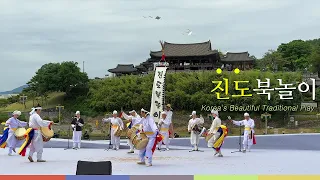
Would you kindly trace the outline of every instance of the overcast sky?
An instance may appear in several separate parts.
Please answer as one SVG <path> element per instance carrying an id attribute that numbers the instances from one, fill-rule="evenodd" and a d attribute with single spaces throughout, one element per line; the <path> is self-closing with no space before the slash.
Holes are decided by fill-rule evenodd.
<path id="1" fill-rule="evenodd" d="M 211 40 L 213 48 L 226 52 L 249 51 L 250 54 L 260 57 L 269 49 L 275 49 L 281 42 L 288 42 L 294 39 L 310 39 L 319 38 L 320 22 L 320 0 L 159 0 L 56 0 L 52 1 L 40 0 L 0 0 L 0 60 L 1 64 L 0 77 L 0 91 L 9 90 L 25 84 L 43 64 L 51 62 L 78 61 L 82 69 L 82 62 L 85 61 L 85 70 L 91 78 L 96 77 L 102 77 L 106 74 L 108 69 L 113 68 L 119 63 L 139 64 L 148 58 L 150 50 L 160 50 L 159 40 L 175 43 L 185 43 L 200 42 Z M 189 37 L 182 34 L 189 29 L 194 33 Z M 161 16 L 160 21 L 142 16 Z"/>

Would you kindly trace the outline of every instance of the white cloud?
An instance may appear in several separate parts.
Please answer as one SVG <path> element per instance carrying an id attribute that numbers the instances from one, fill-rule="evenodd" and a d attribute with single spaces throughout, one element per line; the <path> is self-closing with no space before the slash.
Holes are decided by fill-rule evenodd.
<path id="1" fill-rule="evenodd" d="M 226 51 L 247 51 L 259 57 L 269 49 L 274 48 L 281 43 L 296 39 L 307 39 L 318 38 L 320 13 L 317 8 L 320 2 L 315 0 L 306 1 L 296 0 L 203 0 L 199 1 L 189 0 L 160 1 L 152 0 L 148 1 L 142 0 L 67 0 L 48 1 L 36 0 L 25 1 L 12 0 L 8 1 L 0 1 L 0 62 L 3 67 L 15 65 L 15 71 L 7 69 L 0 71 L 0 83 L 5 86 L 0 86 L 0 91 L 11 89 L 21 85 L 29 80 L 41 65 L 50 62 L 60 62 L 70 60 L 78 61 L 82 67 L 81 63 L 85 60 L 85 69 L 91 77 L 106 75 L 108 69 L 115 67 L 119 63 L 128 63 L 139 64 L 148 58 L 150 50 L 160 50 L 159 40 L 180 43 L 188 43 L 206 41 L 210 39 L 214 48 Z M 181 34 L 188 29 L 193 31 L 193 36 L 185 36 Z M 161 16 L 160 20 L 146 18 L 142 16 Z"/>

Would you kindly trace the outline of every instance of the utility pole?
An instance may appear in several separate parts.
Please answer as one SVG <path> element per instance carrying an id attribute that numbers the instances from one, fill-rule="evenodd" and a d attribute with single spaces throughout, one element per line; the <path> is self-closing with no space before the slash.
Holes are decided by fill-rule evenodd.
<path id="1" fill-rule="evenodd" d="M 86 61 L 83 61 L 83 74 L 84 72 L 84 62 Z"/>
<path id="2" fill-rule="evenodd" d="M 58 116 L 59 122 L 59 126 L 61 123 L 61 110 L 64 109 L 64 106 L 62 106 L 58 105 L 57 107 L 56 105 L 56 110 L 59 110 L 59 118 Z"/>
<path id="3" fill-rule="evenodd" d="M 271 114 L 270 114 L 266 112 L 267 113 L 265 113 L 261 115 L 261 119 L 264 118 L 265 118 L 265 133 L 267 136 L 268 132 L 268 118 L 271 118 Z"/>
<path id="4" fill-rule="evenodd" d="M 20 96 L 21 99 L 25 109 L 26 109 L 26 104 L 25 103 L 27 99 L 27 95 L 26 97 L 23 93 L 23 96 Z"/>

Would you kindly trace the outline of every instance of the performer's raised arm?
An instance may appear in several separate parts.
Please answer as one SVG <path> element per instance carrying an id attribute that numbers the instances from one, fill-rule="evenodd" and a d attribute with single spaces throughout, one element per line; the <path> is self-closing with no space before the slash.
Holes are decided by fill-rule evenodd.
<path id="1" fill-rule="evenodd" d="M 199 119 L 198 117 L 197 124 L 204 124 L 204 119 L 201 114 Z"/>
<path id="2" fill-rule="evenodd" d="M 228 118 L 234 125 L 241 126 L 245 125 L 244 124 L 244 121 L 243 123 L 244 120 L 238 121 L 232 120 L 232 119 L 229 115 Z"/>
<path id="3" fill-rule="evenodd" d="M 19 119 L 18 123 L 19 121 L 19 126 L 21 127 L 25 127 L 29 124 L 28 123 L 24 121 L 20 121 Z"/>
<path id="4" fill-rule="evenodd" d="M 243 124 L 243 120 L 239 121 L 232 120 L 233 124 L 239 126 L 243 126 L 244 122 Z"/>
<path id="5" fill-rule="evenodd" d="M 122 128 L 120 129 L 124 129 L 124 125 L 122 120 L 119 118 L 117 118 L 118 120 L 119 126 Z"/>
<path id="6" fill-rule="evenodd" d="M 107 122 L 105 123 L 111 122 L 111 118 L 104 118 L 103 117 L 102 122 Z"/>
<path id="7" fill-rule="evenodd" d="M 122 114 L 123 118 L 127 120 L 131 120 L 132 118 L 133 117 L 126 114 L 127 113 L 122 112 Z"/>
<path id="8" fill-rule="evenodd" d="M 43 120 L 37 113 L 34 118 L 35 118 L 36 121 L 40 127 L 47 127 L 54 122 L 46 120 Z"/>

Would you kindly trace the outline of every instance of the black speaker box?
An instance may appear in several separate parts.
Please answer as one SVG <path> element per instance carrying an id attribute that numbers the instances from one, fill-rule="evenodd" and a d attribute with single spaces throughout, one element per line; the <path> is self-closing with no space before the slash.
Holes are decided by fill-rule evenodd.
<path id="1" fill-rule="evenodd" d="M 112 175 L 112 165 L 111 161 L 92 162 L 89 161 L 78 161 L 77 166 L 76 176 L 77 175 Z"/>

